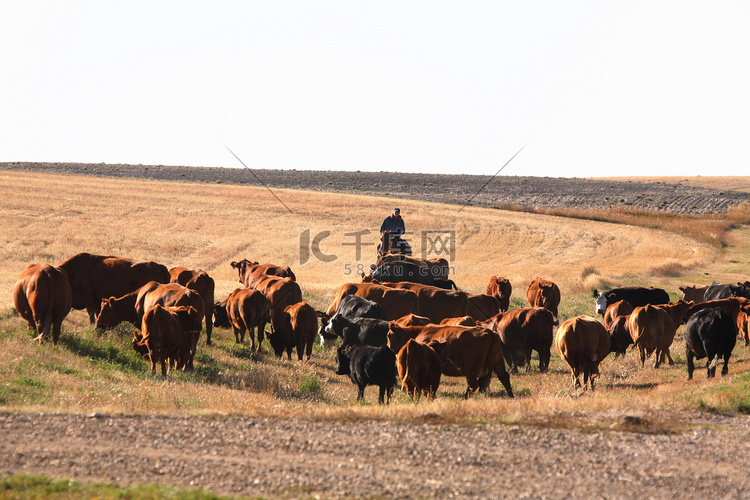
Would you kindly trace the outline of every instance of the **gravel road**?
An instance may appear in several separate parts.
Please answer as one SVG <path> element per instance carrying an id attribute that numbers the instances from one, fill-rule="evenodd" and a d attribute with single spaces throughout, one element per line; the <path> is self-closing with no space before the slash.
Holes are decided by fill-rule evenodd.
<path id="1" fill-rule="evenodd" d="M 693 423 L 679 433 L 651 433 L 544 428 L 532 426 L 411 424 L 371 421 L 362 423 L 258 418 L 221 418 L 39 414 L 0 414 L 0 474 L 36 473 L 82 481 L 110 482 L 119 484 L 158 483 L 184 488 L 201 488 L 218 494 L 334 498 L 359 497 L 408 498 L 488 498 L 507 497 L 560 498 L 682 498 L 689 497 L 744 498 L 750 489 L 750 418 L 695 414 L 674 417 Z"/>

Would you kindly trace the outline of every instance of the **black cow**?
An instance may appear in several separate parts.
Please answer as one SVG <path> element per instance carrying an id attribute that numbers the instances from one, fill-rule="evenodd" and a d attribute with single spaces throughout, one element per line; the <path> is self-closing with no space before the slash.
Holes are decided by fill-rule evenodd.
<path id="1" fill-rule="evenodd" d="M 352 294 L 343 296 L 340 301 L 337 309 L 335 313 L 350 319 L 355 318 L 372 318 L 386 320 L 386 312 L 382 305 L 359 296 Z M 321 345 L 325 346 L 330 344 L 337 338 L 337 334 L 328 333 L 327 328 L 330 318 L 322 314 L 319 330 L 318 332 L 321 338 Z"/>
<path id="2" fill-rule="evenodd" d="M 600 293 L 596 290 L 593 291 L 593 295 L 596 300 L 596 313 L 604 315 L 608 305 L 624 299 L 633 307 L 641 307 L 650 304 L 656 305 L 661 304 L 668 304 L 670 300 L 667 292 L 663 289 L 648 287 L 650 288 L 630 286 L 612 289 L 608 291 Z"/>
<path id="3" fill-rule="evenodd" d="M 451 280 L 436 279 L 428 267 L 406 262 L 383 262 L 379 266 L 371 265 L 371 274 L 363 278 L 363 281 L 390 282 L 409 282 L 428 285 L 446 289 L 457 289 L 455 283 Z"/>
<path id="4" fill-rule="evenodd" d="M 722 376 L 728 374 L 728 362 L 732 351 L 736 343 L 737 329 L 736 323 L 729 313 L 719 308 L 708 308 L 697 312 L 691 316 L 687 323 L 685 331 L 687 366 L 688 364 L 688 380 L 692 379 L 694 368 L 693 357 L 700 359 L 707 356 L 707 378 L 713 378 L 715 374 L 715 369 L 721 358 L 725 359 L 721 374 Z"/>
<path id="5" fill-rule="evenodd" d="M 713 282 L 704 293 L 703 302 L 707 301 L 735 297 L 742 297 L 750 299 L 750 291 L 742 284 L 735 285 L 718 283 L 719 282 Z"/>
<path id="6" fill-rule="evenodd" d="M 348 375 L 352 382 L 358 386 L 358 393 L 357 400 L 364 399 L 364 390 L 369 385 L 379 385 L 379 393 L 378 402 L 383 405 L 387 394 L 387 404 L 390 402 L 396 382 L 397 371 L 396 364 L 396 356 L 392 350 L 385 346 L 377 347 L 366 345 L 341 345 L 337 351 L 336 375 Z"/>
<path id="7" fill-rule="evenodd" d="M 385 320 L 370 318 L 355 318 L 349 319 L 339 314 L 335 314 L 331 319 L 326 328 L 326 333 L 335 337 L 342 337 L 343 340 L 342 345 L 356 344 L 365 344 L 378 347 L 387 344 L 387 336 L 389 329 L 389 322 Z"/>

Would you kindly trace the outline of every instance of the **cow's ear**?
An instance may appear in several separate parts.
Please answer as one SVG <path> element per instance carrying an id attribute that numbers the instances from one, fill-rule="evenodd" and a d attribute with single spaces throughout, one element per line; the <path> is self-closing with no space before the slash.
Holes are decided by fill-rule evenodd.
<path id="1" fill-rule="evenodd" d="M 594 298 L 598 298 L 599 294 L 599 293 L 597 289 L 594 289 L 593 292 L 593 296 Z"/>
<path id="2" fill-rule="evenodd" d="M 239 266 L 239 265 L 236 261 L 232 261 L 234 262 L 230 262 L 232 263 L 230 264 L 232 268 L 238 268 Z"/>

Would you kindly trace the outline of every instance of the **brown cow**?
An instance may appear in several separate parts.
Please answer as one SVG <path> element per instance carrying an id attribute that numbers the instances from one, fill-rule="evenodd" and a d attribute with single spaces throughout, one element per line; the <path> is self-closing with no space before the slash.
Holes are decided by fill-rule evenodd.
<path id="1" fill-rule="evenodd" d="M 499 335 L 483 327 L 471 327 L 436 325 L 405 327 L 399 327 L 394 321 L 389 324 L 388 345 L 394 351 L 400 350 L 410 338 L 426 344 L 437 341 L 432 347 L 439 349 L 443 375 L 454 377 L 466 377 L 468 386 L 465 394 L 466 398 L 477 390 L 484 393 L 488 388 L 494 372 L 503 385 L 509 397 L 513 397 L 509 376 L 506 370 Z"/>
<path id="2" fill-rule="evenodd" d="M 91 323 L 94 324 L 99 313 L 102 299 L 110 297 L 120 297 L 138 289 L 150 281 L 155 281 L 159 283 L 170 283 L 169 271 L 165 266 L 149 261 L 136 262 L 132 260 L 113 256 L 95 255 L 88 253 L 79 253 L 62 263 L 60 267 L 67 273 L 72 292 L 72 307 L 77 310 L 86 309 Z"/>
<path id="3" fill-rule="evenodd" d="M 683 298 L 684 301 L 692 301 L 696 303 L 703 302 L 706 290 L 710 287 L 708 285 L 699 287 L 694 285 L 687 286 L 682 286 L 678 288 L 683 292 L 684 297 Z"/>
<path id="4" fill-rule="evenodd" d="M 418 306 L 415 312 L 421 316 L 428 317 L 432 322 L 438 323 L 446 318 L 458 317 L 466 315 L 468 299 L 464 292 L 444 289 L 432 286 L 405 282 L 398 283 L 388 283 L 384 285 L 399 289 L 409 290 L 415 293 L 418 298 Z"/>
<path id="5" fill-rule="evenodd" d="M 729 298 L 719 299 L 696 303 L 689 308 L 685 314 L 685 320 L 693 314 L 703 309 L 718 307 L 726 311 L 735 319 L 736 319 L 741 309 L 750 304 L 750 300 L 743 297 L 733 297 Z"/>
<path id="6" fill-rule="evenodd" d="M 620 355 L 625 355 L 627 347 L 633 344 L 633 341 L 629 329 L 629 315 L 625 316 L 618 316 L 609 324 L 608 331 L 610 335 L 610 352 L 615 352 L 615 359 Z"/>
<path id="7" fill-rule="evenodd" d="M 72 300 L 72 293 L 66 272 L 60 268 L 45 264 L 31 264 L 21 275 L 13 290 L 14 305 L 20 316 L 27 321 L 29 330 L 37 330 L 39 343 L 43 342 L 45 335 L 51 331 L 53 345 L 57 344 L 61 330 L 62 321 L 70 311 Z"/>
<path id="8" fill-rule="evenodd" d="M 325 314 L 330 318 L 336 311 L 342 297 L 346 295 L 357 295 L 377 303 L 383 307 L 386 313 L 386 320 L 394 320 L 412 313 L 418 313 L 418 298 L 417 294 L 407 289 L 394 288 L 372 283 L 349 283 L 341 286 L 334 297 Z"/>
<path id="9" fill-rule="evenodd" d="M 461 316 L 463 317 L 450 318 L 446 318 L 440 322 L 441 325 L 464 326 L 472 327 L 477 325 L 477 323 L 473 317 L 469 316 Z"/>
<path id="10" fill-rule="evenodd" d="M 207 273 L 201 270 L 195 270 L 182 267 L 174 267 L 169 270 L 172 283 L 177 283 L 197 292 L 203 298 L 204 304 L 204 313 L 207 340 L 206 345 L 211 345 L 212 325 L 212 320 L 215 296 L 215 282 Z"/>
<path id="11" fill-rule="evenodd" d="M 202 317 L 192 306 L 165 307 L 157 303 L 144 314 L 141 329 L 142 336 L 138 344 L 147 348 L 151 362 L 151 370 L 154 374 L 157 362 L 161 365 L 162 377 L 168 373 L 167 365 L 184 369 L 192 369 L 192 360 L 194 356 Z"/>
<path id="12" fill-rule="evenodd" d="M 738 333 L 744 340 L 746 346 L 750 344 L 750 318 L 744 309 L 739 311 L 736 322 L 737 323 Z"/>
<path id="13" fill-rule="evenodd" d="M 302 293 L 299 284 L 290 278 L 285 278 L 274 276 L 266 275 L 257 280 L 254 284 L 252 288 L 261 292 L 267 298 L 269 303 L 271 328 L 272 332 L 276 331 L 279 327 L 284 310 L 287 306 L 302 302 Z"/>
<path id="14" fill-rule="evenodd" d="M 501 309 L 499 301 L 493 296 L 485 294 L 476 294 L 466 293 L 467 299 L 467 307 L 464 314 L 472 317 L 477 321 L 485 321 L 498 314 Z"/>
<path id="15" fill-rule="evenodd" d="M 508 279 L 496 275 L 491 277 L 486 288 L 486 295 L 494 296 L 500 304 L 500 311 L 504 312 L 508 311 L 512 292 L 512 285 Z"/>
<path id="16" fill-rule="evenodd" d="M 553 334 L 554 318 L 548 309 L 539 307 L 515 309 L 495 315 L 486 322 L 478 324 L 493 331 L 499 335 L 504 355 L 508 365 L 514 373 L 518 371 L 518 366 L 524 364 L 527 373 L 531 371 L 531 356 L 532 350 L 536 350 L 539 356 L 539 368 L 542 373 L 547 371 L 550 360 L 550 351 L 553 340 Z"/>
<path id="17" fill-rule="evenodd" d="M 413 399 L 419 399 L 422 394 L 433 400 L 440 383 L 441 373 L 441 362 L 440 358 L 433 348 L 409 338 L 405 345 L 399 350 L 396 359 L 396 363 L 399 375 L 402 381 L 402 389 Z"/>
<path id="18" fill-rule="evenodd" d="M 177 283 L 171 283 L 163 284 L 153 281 L 146 284 L 135 291 L 117 298 L 113 297 L 102 299 L 100 313 L 96 322 L 96 328 L 107 329 L 116 327 L 120 322 L 127 321 L 137 326 L 141 324 L 144 313 L 156 304 L 164 306 L 193 306 L 203 319 L 205 315 L 204 311 L 203 298 L 195 291 L 187 288 Z"/>
<path id="19" fill-rule="evenodd" d="M 421 316 L 414 314 L 409 314 L 398 319 L 394 322 L 399 325 L 404 327 L 411 326 L 423 326 L 431 323 L 428 317 Z"/>
<path id="20" fill-rule="evenodd" d="M 609 305 L 608 305 L 603 317 L 603 321 L 606 328 L 608 328 L 616 317 L 621 316 L 627 316 L 631 314 L 633 310 L 633 308 L 627 301 L 621 300 Z"/>
<path id="21" fill-rule="evenodd" d="M 589 384 L 592 391 L 595 387 L 595 381 L 599 376 L 599 365 L 609 352 L 610 348 L 610 337 L 604 325 L 596 319 L 585 315 L 581 315 L 567 320 L 560 325 L 555 336 L 555 344 L 560 355 L 570 367 L 574 389 L 581 386 L 579 376 L 583 373 L 583 383 L 585 389 Z"/>
<path id="22" fill-rule="evenodd" d="M 277 357 L 281 358 L 285 350 L 290 361 L 292 349 L 296 347 L 298 360 L 302 361 L 304 353 L 309 361 L 315 338 L 317 334 L 318 324 L 317 314 L 314 308 L 306 302 L 300 302 L 285 307 L 280 323 L 280 328 L 269 336 L 270 343 Z"/>
<path id="23" fill-rule="evenodd" d="M 273 276 L 285 278 L 289 278 L 293 281 L 296 281 L 296 277 L 289 267 L 266 263 L 262 264 L 244 259 L 238 262 L 231 262 L 230 265 L 238 270 L 239 281 L 249 288 L 254 288 L 257 281 L 266 276 Z"/>
<path id="24" fill-rule="evenodd" d="M 558 309 L 561 298 L 559 287 L 553 282 L 541 278 L 537 278 L 531 282 L 527 291 L 527 299 L 531 307 L 544 307 L 551 311 L 556 320 L 558 316 Z"/>
<path id="25" fill-rule="evenodd" d="M 260 353 L 266 324 L 270 321 L 270 310 L 267 298 L 259 291 L 246 288 L 237 288 L 225 300 L 215 304 L 213 316 L 213 324 L 217 327 L 232 327 L 236 343 L 244 343 L 245 332 L 249 332 L 250 344 L 250 349 Z M 258 338 L 257 349 L 255 343 L 255 326 L 258 331 Z"/>
<path id="26" fill-rule="evenodd" d="M 642 365 L 645 365 L 645 360 L 652 352 L 656 351 L 655 360 L 655 368 L 659 367 L 667 357 L 670 365 L 674 364 L 669 350 L 674 338 L 677 329 L 683 321 L 689 308 L 694 304 L 680 300 L 674 304 L 664 305 L 648 305 L 634 308 L 629 317 L 628 326 L 634 345 L 638 347 Z"/>

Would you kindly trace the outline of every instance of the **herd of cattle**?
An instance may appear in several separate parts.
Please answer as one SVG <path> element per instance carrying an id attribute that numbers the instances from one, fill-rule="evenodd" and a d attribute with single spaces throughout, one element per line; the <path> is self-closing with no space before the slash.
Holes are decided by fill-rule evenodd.
<path id="1" fill-rule="evenodd" d="M 723 358 L 722 376 L 728 372 L 728 361 L 740 332 L 748 345 L 748 315 L 750 311 L 750 282 L 734 285 L 715 283 L 707 288 L 681 287 L 685 298 L 671 304 L 664 289 L 627 286 L 595 294 L 596 310 L 603 320 L 583 315 L 558 323 L 560 291 L 555 283 L 537 277 L 527 289 L 528 307 L 509 310 L 512 287 L 507 279 L 493 275 L 484 294 L 461 292 L 448 277 L 448 263 L 443 259 L 424 260 L 396 255 L 384 255 L 361 282 L 342 284 L 326 311 L 317 311 L 302 299 L 302 292 L 290 267 L 243 260 L 231 263 L 243 285 L 216 303 L 214 280 L 203 271 L 177 267 L 170 269 L 154 262 L 136 262 L 126 258 L 79 253 L 56 267 L 46 264 L 31 264 L 22 274 L 12 293 L 16 309 L 31 329 L 38 331 L 40 343 L 51 332 L 53 345 L 58 341 L 62 322 L 71 309 L 87 310 L 91 323 L 105 330 L 125 321 L 137 326 L 132 343 L 134 350 L 150 357 L 152 373 L 158 363 L 164 376 L 171 367 L 190 371 L 204 323 L 207 344 L 211 344 L 212 326 L 232 328 L 238 344 L 248 335 L 251 348 L 260 353 L 266 327 L 270 323 L 269 341 L 276 356 L 310 358 L 317 335 L 326 346 L 339 340 L 335 373 L 348 376 L 358 386 L 358 399 L 363 398 L 366 385 L 379 386 L 379 403 L 389 401 L 399 378 L 410 397 L 434 397 L 442 376 L 466 378 L 466 395 L 487 390 L 494 373 L 510 398 L 514 396 L 506 364 L 513 373 L 521 366 L 529 372 L 532 351 L 538 352 L 540 372 L 548 370 L 552 344 L 571 370 L 574 387 L 579 387 L 582 374 L 584 387 L 594 388 L 601 361 L 610 353 L 622 356 L 631 344 L 638 350 L 642 364 L 654 352 L 655 366 L 672 361 L 670 350 L 677 328 L 684 323 L 689 380 L 694 372 L 694 359 L 707 358 L 708 377 L 713 377 L 717 365 Z"/>

